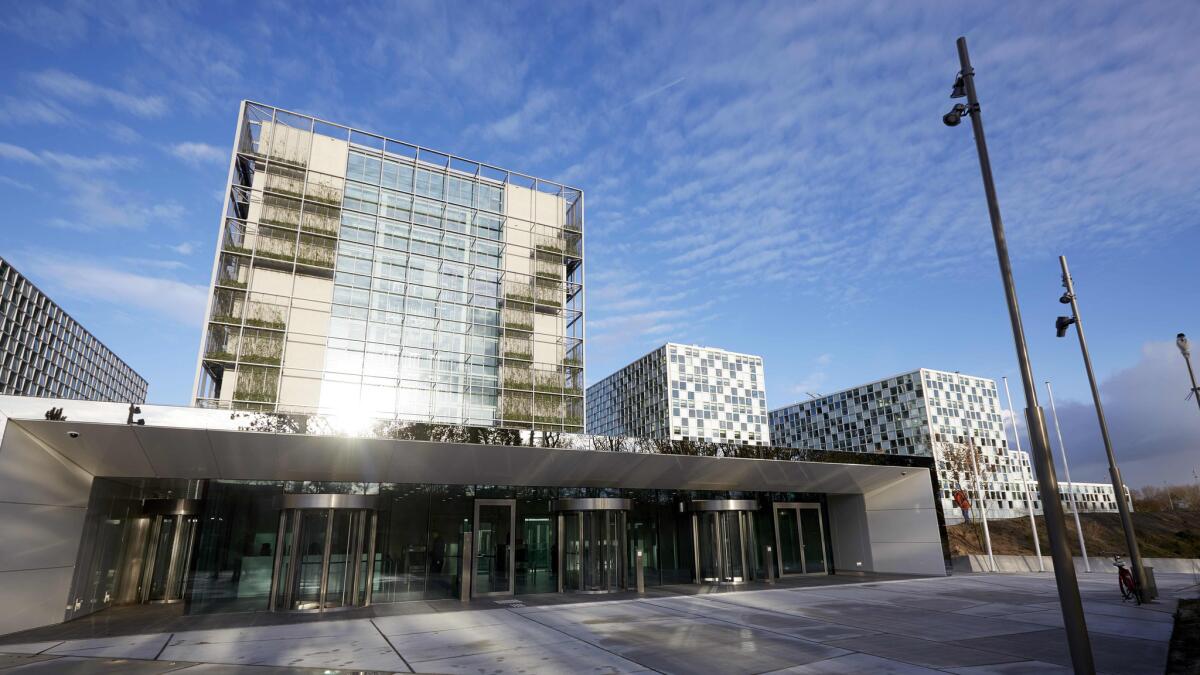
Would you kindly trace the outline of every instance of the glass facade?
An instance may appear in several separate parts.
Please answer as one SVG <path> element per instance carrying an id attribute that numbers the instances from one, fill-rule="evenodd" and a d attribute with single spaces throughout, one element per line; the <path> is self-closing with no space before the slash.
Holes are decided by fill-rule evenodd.
<path id="1" fill-rule="evenodd" d="M 579 190 L 261 105 L 246 102 L 240 124 L 197 377 L 196 402 L 200 406 L 564 431 L 583 431 L 583 195 Z"/>
<path id="2" fill-rule="evenodd" d="M 140 403 L 145 401 L 148 386 L 146 381 L 37 288 L 6 261 L 0 257 L 0 394 Z"/>
<path id="3" fill-rule="evenodd" d="M 668 343 L 589 387 L 587 429 L 590 434 L 762 446 L 770 445 L 763 363 L 761 357 L 712 348 Z"/>
<path id="4" fill-rule="evenodd" d="M 789 492 L 741 492 L 504 486 L 275 481 L 124 481 L 98 478 L 95 482 L 73 591 L 82 615 L 115 603 L 155 601 L 152 590 L 168 579 L 179 585 L 186 613 L 332 608 L 423 599 L 460 598 L 467 569 L 471 596 L 624 590 L 636 584 L 637 551 L 643 552 L 643 572 L 646 585 L 700 582 L 735 582 L 764 578 L 766 547 L 777 541 L 775 507 L 803 505 L 811 516 L 803 531 L 785 520 L 783 539 L 800 542 L 812 562 L 807 570 L 774 566 L 786 573 L 827 573 L 833 566 L 825 495 Z M 184 494 L 196 496 L 194 509 L 175 521 L 192 528 L 182 537 L 155 525 L 151 505 Z M 284 500 L 329 499 L 331 495 L 364 499 L 345 508 L 291 504 Z M 620 505 L 597 511 L 586 504 L 606 500 Z M 182 570 L 179 578 L 157 570 Z M 468 553 L 467 534 L 475 537 Z"/>

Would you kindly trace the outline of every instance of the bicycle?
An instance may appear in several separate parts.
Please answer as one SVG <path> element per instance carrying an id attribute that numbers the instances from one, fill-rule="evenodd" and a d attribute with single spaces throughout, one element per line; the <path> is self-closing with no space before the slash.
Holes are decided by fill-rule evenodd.
<path id="1" fill-rule="evenodd" d="M 1123 601 L 1133 600 L 1137 605 L 1141 605 L 1141 596 L 1135 579 L 1130 570 L 1126 567 L 1119 554 L 1113 554 L 1113 566 L 1118 568 L 1118 578 L 1119 588 L 1122 595 Z"/>

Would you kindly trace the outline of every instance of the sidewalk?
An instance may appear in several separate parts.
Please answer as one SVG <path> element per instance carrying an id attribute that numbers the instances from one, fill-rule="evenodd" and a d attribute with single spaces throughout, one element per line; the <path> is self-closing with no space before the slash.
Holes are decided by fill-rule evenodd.
<path id="1" fill-rule="evenodd" d="M 205 628 L 79 638 L 33 640 L 35 631 L 1 638 L 0 673 L 63 672 L 195 673 L 208 672 L 261 673 L 348 671 L 470 673 L 624 673 L 647 672 L 682 673 L 1027 673 L 1068 672 L 1069 663 L 1052 574 L 999 575 L 968 574 L 942 578 L 879 580 L 686 594 L 660 588 L 652 595 L 582 600 L 576 596 L 518 598 L 443 609 L 433 606 L 389 615 L 230 627 L 231 614 Z M 1160 575 L 1160 602 L 1140 607 L 1121 603 L 1111 575 L 1079 577 L 1098 669 L 1113 673 L 1162 673 L 1176 598 L 1199 594 L 1191 575 Z"/>

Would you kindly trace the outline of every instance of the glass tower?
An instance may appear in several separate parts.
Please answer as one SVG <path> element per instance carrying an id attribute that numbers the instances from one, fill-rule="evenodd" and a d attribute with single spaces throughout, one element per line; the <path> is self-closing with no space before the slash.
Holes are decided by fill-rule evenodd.
<path id="1" fill-rule="evenodd" d="M 582 432 L 583 428 L 583 192 L 577 189 L 252 102 L 242 102 L 196 378 L 195 401 L 198 406 Z"/>

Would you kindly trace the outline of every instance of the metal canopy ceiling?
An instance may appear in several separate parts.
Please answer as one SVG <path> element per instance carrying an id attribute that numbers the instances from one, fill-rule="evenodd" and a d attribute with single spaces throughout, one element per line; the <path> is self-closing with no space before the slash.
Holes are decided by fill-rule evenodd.
<path id="1" fill-rule="evenodd" d="M 519 485 L 557 487 L 606 487 L 707 490 L 790 491 L 848 494 L 865 494 L 899 481 L 909 472 L 928 471 L 918 468 L 814 462 L 704 457 L 515 446 L 376 439 L 195 428 L 9 418 L 9 423 L 20 428 L 93 475 L 108 477 L 253 480 L 316 480 L 408 483 Z"/>

